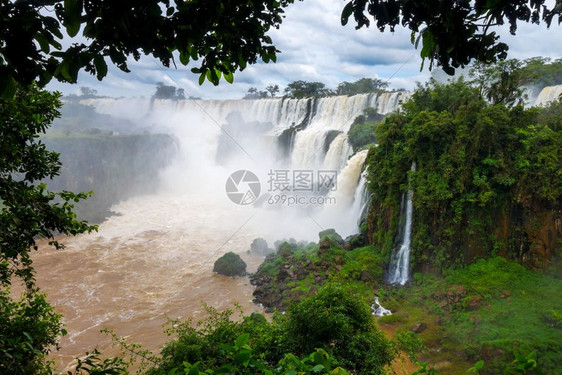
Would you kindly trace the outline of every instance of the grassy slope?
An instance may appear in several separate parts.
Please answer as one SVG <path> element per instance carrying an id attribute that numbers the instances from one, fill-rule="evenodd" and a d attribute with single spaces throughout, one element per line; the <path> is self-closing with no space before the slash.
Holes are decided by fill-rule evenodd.
<path id="1" fill-rule="evenodd" d="M 471 363 L 481 360 L 485 361 L 484 373 L 502 373 L 514 357 L 515 353 L 527 355 L 533 351 L 537 352 L 536 359 L 540 368 L 547 373 L 562 373 L 562 326 L 560 318 L 560 310 L 562 306 L 562 280 L 543 274 L 536 273 L 501 258 L 481 260 L 470 266 L 459 270 L 449 270 L 444 277 L 439 277 L 417 274 L 415 283 L 408 288 L 388 289 L 385 296 L 390 301 L 389 306 L 397 310 L 395 315 L 380 319 L 381 326 L 401 331 L 410 329 L 417 322 L 425 322 L 429 327 L 419 335 L 428 347 L 421 357 L 428 360 L 448 374 L 464 374 Z"/>
<path id="2" fill-rule="evenodd" d="M 519 265 L 500 258 L 481 260 L 467 267 L 447 270 L 444 275 L 416 274 L 412 283 L 405 287 L 392 287 L 382 283 L 383 262 L 380 252 L 370 246 L 347 251 L 336 246 L 320 251 L 316 245 L 270 256 L 270 262 L 263 264 L 261 271 L 271 276 L 272 293 L 279 293 L 285 297 L 285 306 L 305 295 L 313 294 L 321 285 L 329 280 L 347 284 L 368 299 L 372 299 L 375 291 L 380 295 L 382 305 L 393 310 L 393 315 L 379 319 L 379 326 L 389 335 L 402 334 L 413 329 L 417 324 L 424 323 L 427 327 L 417 334 L 427 348 L 415 356 L 420 361 L 427 361 L 443 374 L 464 374 L 476 361 L 485 360 L 483 374 L 503 373 L 515 358 L 514 353 L 526 355 L 534 351 L 540 368 L 548 374 L 562 373 L 562 314 L 562 279 L 528 270 Z M 290 280 L 279 276 L 286 268 L 296 277 Z M 330 275 L 319 283 L 318 273 Z"/>

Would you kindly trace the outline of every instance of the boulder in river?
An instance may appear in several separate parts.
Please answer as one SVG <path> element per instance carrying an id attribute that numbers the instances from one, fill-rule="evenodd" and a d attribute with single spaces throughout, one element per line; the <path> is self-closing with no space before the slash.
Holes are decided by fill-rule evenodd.
<path id="1" fill-rule="evenodd" d="M 245 276 L 247 264 L 241 259 L 239 255 L 232 252 L 228 252 L 221 257 L 215 261 L 213 271 L 219 274 L 227 276 Z"/>

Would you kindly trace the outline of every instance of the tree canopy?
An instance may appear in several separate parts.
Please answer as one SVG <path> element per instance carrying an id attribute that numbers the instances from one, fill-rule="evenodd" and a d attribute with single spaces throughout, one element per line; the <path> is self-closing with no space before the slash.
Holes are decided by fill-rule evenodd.
<path id="1" fill-rule="evenodd" d="M 557 15 L 559 25 L 562 21 L 562 5 L 558 0 L 551 9 L 545 0 L 519 0 L 515 1 L 479 0 L 474 1 L 462 0 L 421 1 L 409 0 L 394 1 L 374 0 L 350 0 L 344 8 L 341 17 L 342 24 L 346 25 L 352 15 L 358 28 L 370 26 L 370 17 L 374 20 L 378 29 L 383 32 L 387 27 L 392 31 L 399 25 L 411 29 L 411 41 L 417 48 L 421 39 L 421 58 L 429 60 L 431 68 L 434 63 L 441 66 L 449 74 L 454 74 L 455 68 L 466 66 L 473 59 L 488 63 L 506 59 L 509 46 L 499 40 L 499 35 L 490 28 L 508 23 L 511 34 L 515 35 L 519 22 L 530 22 L 538 24 L 542 21 L 549 27 Z"/>
<path id="2" fill-rule="evenodd" d="M 326 88 L 324 83 L 318 82 L 310 82 L 299 80 L 291 83 L 286 87 L 284 91 L 286 97 L 293 98 L 317 97 L 328 96 L 333 95 L 333 91 Z"/>
<path id="3" fill-rule="evenodd" d="M 284 11 L 295 0 L 234 0 L 226 2 L 217 0 L 159 0 L 107 2 L 102 0 L 58 0 L 22 1 L 0 0 L 0 96 L 12 97 L 18 84 L 27 85 L 36 80 L 41 87 L 54 78 L 60 81 L 75 83 L 80 69 L 92 74 L 100 80 L 108 74 L 108 61 L 128 73 L 128 58 L 139 60 L 142 54 L 156 57 L 165 67 L 176 66 L 176 58 L 183 65 L 202 59 L 192 72 L 198 74 L 200 84 L 206 79 L 217 85 L 223 76 L 227 82 L 233 82 L 233 73 L 261 60 L 265 62 L 276 61 L 277 51 L 268 32 L 281 24 Z M 361 0 L 351 0 L 344 7 L 341 20 L 345 26 L 352 15 L 358 28 L 369 26 L 372 18 L 381 32 L 388 27 L 392 32 L 398 24 L 412 30 L 412 42 L 417 47 L 421 41 L 420 57 L 441 66 L 451 75 L 456 67 L 467 65 L 473 59 L 484 62 L 491 62 L 507 57 L 508 46 L 501 41 L 492 27 L 508 23 L 511 33 L 515 34 L 519 22 L 545 23 L 549 27 L 557 15 L 558 23 L 562 22 L 562 3 L 551 7 L 543 0 L 506 2 L 478 0 L 474 2 L 447 0 L 436 2 Z M 63 30 L 73 40 L 68 47 L 63 45 Z"/>
<path id="4" fill-rule="evenodd" d="M 377 78 L 373 79 L 367 78 L 362 78 L 352 83 L 345 81 L 339 84 L 336 90 L 337 95 L 353 95 L 365 93 L 379 92 L 382 91 L 388 87 L 389 83 Z"/>
<path id="5" fill-rule="evenodd" d="M 14 95 L 17 84 L 27 85 L 37 80 L 41 86 L 47 84 L 53 77 L 59 81 L 75 83 L 80 69 L 95 75 L 100 80 L 107 75 L 109 61 L 125 72 L 129 71 L 127 61 L 129 57 L 139 60 L 142 54 L 155 56 L 165 66 L 176 65 L 176 56 L 184 66 L 201 58 L 199 66 L 192 68 L 192 72 L 200 75 L 200 84 L 206 79 L 217 85 L 222 75 L 230 83 L 233 79 L 233 73 L 260 59 L 265 62 L 276 61 L 277 50 L 267 33 L 272 28 L 278 28 L 285 8 L 295 0 L 264 0 L 260 1 L 236 0 L 226 2 L 217 0 L 149 0 L 145 1 L 61 0 L 24 1 L 0 0 L 0 95 L 5 97 Z M 63 47 L 63 27 L 74 42 L 68 47 Z"/>
<path id="6" fill-rule="evenodd" d="M 185 99 L 185 93 L 184 89 L 180 88 L 176 89 L 176 87 L 169 85 L 167 85 L 162 82 L 158 82 L 156 88 L 156 92 L 153 94 L 152 99 L 165 99 L 180 100 Z"/>

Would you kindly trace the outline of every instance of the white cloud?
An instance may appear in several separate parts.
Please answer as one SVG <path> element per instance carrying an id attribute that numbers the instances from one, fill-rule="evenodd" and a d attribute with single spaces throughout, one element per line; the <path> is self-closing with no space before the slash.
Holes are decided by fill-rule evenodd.
<path id="1" fill-rule="evenodd" d="M 51 84 L 50 86 L 66 93 L 78 92 L 77 86 L 89 86 L 106 95 L 125 96 L 152 95 L 157 82 L 176 84 L 184 88 L 188 95 L 206 98 L 242 98 L 250 86 L 263 90 L 268 84 L 279 84 L 282 90 L 289 83 L 296 80 L 319 81 L 325 83 L 327 87 L 334 88 L 342 81 L 352 81 L 365 77 L 387 79 L 394 88 L 414 89 L 416 81 L 424 81 L 430 76 L 427 67 L 420 73 L 421 58 L 410 42 L 410 31 L 399 27 L 393 34 L 388 30 L 382 33 L 373 27 L 356 30 L 352 21 L 344 28 L 340 23 L 340 15 L 345 2 L 338 0 L 308 0 L 303 2 L 297 1 L 287 9 L 285 19 L 279 30 L 273 30 L 271 35 L 277 48 L 281 50 L 276 64 L 258 63 L 235 75 L 235 83 L 231 85 L 223 81 L 217 88 L 208 82 L 198 86 L 198 76 L 190 72 L 190 68 L 179 65 L 177 70 L 163 68 L 155 58 L 143 57 L 140 61 L 129 63 L 132 73 L 126 74 L 112 66 L 107 78 L 101 83 L 86 74 L 80 74 L 78 85 Z M 523 24 L 519 26 L 516 36 L 511 36 L 505 27 L 499 31 L 503 41 L 510 46 L 509 57 L 522 59 L 534 56 L 560 57 L 556 42 L 562 39 L 562 28 L 554 24 L 549 31 L 544 25 Z"/>

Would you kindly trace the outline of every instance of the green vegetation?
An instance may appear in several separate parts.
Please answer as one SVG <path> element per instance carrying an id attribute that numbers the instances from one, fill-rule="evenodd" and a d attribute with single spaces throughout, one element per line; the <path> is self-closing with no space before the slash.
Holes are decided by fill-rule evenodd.
<path id="1" fill-rule="evenodd" d="M 358 374 L 384 374 L 384 367 L 390 364 L 390 360 L 394 357 L 394 350 L 382 332 L 375 327 L 370 307 L 366 302 L 357 295 L 351 294 L 351 290 L 329 284 L 316 294 L 291 306 L 288 311 L 289 317 L 285 331 L 290 349 L 298 353 L 305 353 L 320 347 L 330 351 L 342 364 L 346 368 Z"/>
<path id="2" fill-rule="evenodd" d="M 77 220 L 72 204 L 86 198 L 86 194 L 76 194 L 66 191 L 55 193 L 48 191 L 46 185 L 37 181 L 58 175 L 61 167 L 57 153 L 48 151 L 37 135 L 44 133 L 49 124 L 59 113 L 60 104 L 58 95 L 39 90 L 33 85 L 27 90 L 18 90 L 12 98 L 0 100 L 0 180 L 0 373 L 16 374 L 50 373 L 51 365 L 43 360 L 57 342 L 59 335 L 64 334 L 59 315 L 55 313 L 35 283 L 35 276 L 30 253 L 38 248 L 36 241 L 39 237 L 49 239 L 49 243 L 57 248 L 63 247 L 53 238 L 57 234 L 73 235 L 94 230 L 96 226 L 89 226 L 86 222 Z M 23 285 L 24 291 L 20 299 L 15 301 L 10 292 L 10 285 Z"/>
<path id="3" fill-rule="evenodd" d="M 562 194 L 562 134 L 559 123 L 559 102 L 544 110 L 536 108 L 526 109 L 520 106 L 506 107 L 504 103 L 488 104 L 481 96 L 478 88 L 460 80 L 446 85 L 432 82 L 418 88 L 410 101 L 404 104 L 404 113 L 391 115 L 376 128 L 375 134 L 379 146 L 371 149 L 368 157 L 369 187 L 373 193 L 372 206 L 377 215 L 369 219 L 369 233 L 375 244 L 383 249 L 385 256 L 389 255 L 397 230 L 400 201 L 409 177 L 414 191 L 413 264 L 416 269 L 432 266 L 439 270 L 459 262 L 470 262 L 479 257 L 499 254 L 536 267 L 545 267 L 559 245 L 555 221 Z M 417 167 L 415 171 L 410 171 L 413 162 Z"/>
<path id="4" fill-rule="evenodd" d="M 541 88 L 547 86 L 552 86 L 562 84 L 562 59 L 560 58 L 553 61 L 549 58 L 535 57 L 525 60 L 524 70 L 532 79 L 533 84 Z"/>
<path id="5" fill-rule="evenodd" d="M 93 106 L 81 104 L 78 98 L 68 97 L 64 97 L 65 101 L 60 111 L 61 115 L 60 118 L 56 118 L 45 134 L 52 135 L 52 133 L 63 133 L 70 136 L 72 134 L 88 134 L 93 135 L 106 134 L 111 134 L 115 132 L 124 133 L 130 133 L 140 129 L 129 120 L 115 117 L 97 112 Z"/>
<path id="6" fill-rule="evenodd" d="M 157 83 L 156 91 L 153 95 L 151 99 L 153 100 L 157 99 L 180 100 L 185 100 L 185 93 L 184 89 L 175 87 L 170 85 L 165 85 L 162 81 Z"/>
<path id="7" fill-rule="evenodd" d="M 344 374 L 343 369 L 335 370 L 340 366 L 357 374 L 383 374 L 395 355 L 394 346 L 376 327 L 371 311 L 364 299 L 348 288 L 337 284 L 330 284 L 319 291 L 315 296 L 307 298 L 296 304 L 285 314 L 275 313 L 270 323 L 258 313 L 232 320 L 232 311 L 219 312 L 206 306 L 209 315 L 207 319 L 198 323 L 171 321 L 167 332 L 177 337 L 167 343 L 160 356 L 152 356 L 146 374 L 151 375 L 167 374 L 174 369 L 210 369 L 209 373 L 272 374 L 289 374 L 298 369 L 304 373 L 324 373 Z"/>
<path id="8" fill-rule="evenodd" d="M 285 88 L 284 93 L 286 98 L 298 99 L 314 97 L 314 98 L 341 95 L 351 96 L 360 94 L 377 93 L 385 92 L 389 84 L 379 79 L 362 78 L 352 83 L 344 81 L 339 84 L 336 90 L 327 89 L 325 84 L 320 82 L 310 82 L 301 80 L 292 82 Z M 249 88 L 247 93 L 243 99 L 264 99 L 270 97 L 274 98 L 279 89 L 279 85 L 268 85 L 264 91 L 260 91 L 255 87 Z"/>
<path id="9" fill-rule="evenodd" d="M 375 132 L 377 125 L 385 116 L 377 113 L 376 109 L 372 108 L 366 108 L 363 112 L 363 114 L 355 118 L 353 123 L 348 132 L 348 140 L 354 151 L 356 152 L 361 149 L 376 144 L 376 139 Z"/>
<path id="10" fill-rule="evenodd" d="M 465 374 L 469 362 L 484 361 L 480 374 L 516 373 L 536 373 L 529 367 L 527 372 L 516 370 L 524 358 L 534 357 L 536 364 L 544 373 L 551 374 L 562 372 L 562 362 L 559 354 L 562 350 L 562 331 L 556 324 L 556 309 L 562 305 L 562 280 L 530 270 L 501 258 L 497 257 L 486 260 L 480 260 L 469 266 L 459 269 L 447 269 L 442 278 L 431 275 L 416 274 L 414 283 L 407 289 L 385 289 L 385 300 L 394 300 L 398 311 L 391 316 L 379 319 L 381 327 L 391 328 L 398 332 L 407 333 L 416 322 L 424 321 L 428 328 L 417 335 L 427 348 L 420 354 L 420 359 L 434 364 L 447 363 L 448 367 L 442 369 L 445 374 Z M 399 321 L 387 319 L 396 315 L 403 317 Z"/>
<path id="11" fill-rule="evenodd" d="M 383 271 L 383 264 L 381 255 L 370 246 L 351 248 L 350 243 L 339 242 L 340 236 L 336 234 L 324 234 L 318 244 L 312 244 L 298 245 L 285 242 L 279 245 L 277 252 L 268 255 L 256 273 L 251 276 L 251 281 L 256 287 L 254 294 L 255 300 L 269 309 L 277 308 L 281 310 L 286 310 L 295 302 L 299 301 L 305 296 L 313 296 L 319 288 L 332 281 L 347 285 L 368 300 L 373 299 L 373 291 L 382 285 Z"/>
<path id="12" fill-rule="evenodd" d="M 320 97 L 331 96 L 334 94 L 331 90 L 326 88 L 324 83 L 318 82 L 310 82 L 299 80 L 291 83 L 284 89 L 285 97 L 297 99 L 301 98 L 314 97 Z"/>
<path id="13" fill-rule="evenodd" d="M 37 80 L 42 87 L 54 77 L 58 81 L 76 83 L 80 69 L 92 74 L 100 80 L 107 76 L 108 68 L 106 59 L 125 72 L 129 72 L 127 61 L 129 57 L 139 60 L 142 55 L 150 55 L 159 60 L 164 67 L 175 66 L 177 60 L 184 65 L 200 61 L 191 71 L 200 76 L 199 82 L 203 83 L 206 79 L 217 85 L 222 77 L 231 84 L 235 70 L 242 70 L 261 59 L 265 62 L 276 61 L 277 51 L 268 33 L 270 29 L 279 27 L 285 9 L 294 0 L 270 1 L 255 1 L 240 0 L 210 4 L 206 1 L 173 2 L 158 0 L 150 0 L 135 8 L 121 3 L 108 4 L 99 0 L 86 2 L 75 0 L 46 0 L 39 4 L 23 2 L 0 1 L 0 21 L 5 32 L 0 33 L 0 97 L 12 97 L 18 84 L 25 87 Z M 71 39 L 81 34 L 79 42 L 74 40 L 65 48 L 61 45 L 63 28 Z M 45 7 L 54 11 L 44 12 Z M 179 59 L 173 57 L 175 53 L 179 54 Z"/>
<path id="14" fill-rule="evenodd" d="M 407 0 L 399 2 L 381 2 L 377 0 L 349 0 L 343 10 L 341 17 L 341 25 L 346 25 L 352 15 L 358 27 L 369 27 L 371 17 L 379 30 L 384 31 L 387 27 L 392 31 L 398 26 L 406 27 L 412 32 L 411 41 L 416 47 L 420 46 L 420 55 L 423 59 L 421 68 L 427 57 L 431 68 L 434 63 L 441 66 L 446 73 L 453 74 L 456 67 L 468 65 L 473 59 L 486 63 L 492 63 L 506 58 L 509 47 L 501 41 L 494 27 L 509 22 L 511 34 L 515 34 L 519 22 L 532 22 L 538 24 L 541 20 L 549 27 L 553 21 L 560 23 L 562 9 L 553 3 L 548 4 L 543 0 L 539 1 L 501 2 L 477 1 L 473 3 L 445 3 L 438 6 L 431 2 L 420 3 L 413 0 Z"/>
<path id="15" fill-rule="evenodd" d="M 388 87 L 389 83 L 379 79 L 362 78 L 354 82 L 349 82 L 345 81 L 339 84 L 336 90 L 336 95 L 348 95 L 348 96 L 367 93 L 375 93 L 384 92 L 387 87 Z"/>
<path id="16" fill-rule="evenodd" d="M 46 301 L 46 297 L 37 290 L 23 292 L 18 300 L 14 300 L 9 289 L 0 289 L 0 372 L 4 374 L 22 375 L 33 374 L 49 374 L 53 372 L 53 365 L 51 361 L 46 361 L 46 357 L 57 344 L 59 335 L 65 334 L 61 320 L 61 315 L 55 313 L 52 308 Z"/>

